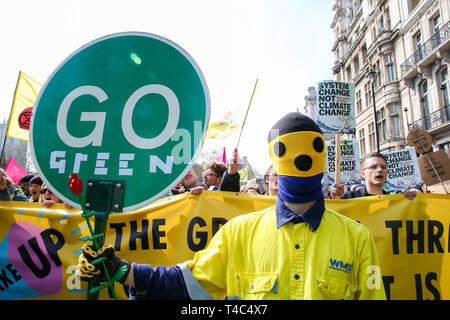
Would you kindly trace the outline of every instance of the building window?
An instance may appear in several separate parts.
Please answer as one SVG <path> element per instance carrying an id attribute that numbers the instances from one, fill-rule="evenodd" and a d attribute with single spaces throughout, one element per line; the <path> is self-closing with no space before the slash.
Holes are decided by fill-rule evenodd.
<path id="1" fill-rule="evenodd" d="M 374 122 L 370 123 L 369 123 L 368 127 L 369 143 L 371 152 L 375 151 L 377 148 L 376 144 L 376 140 L 374 126 Z"/>
<path id="2" fill-rule="evenodd" d="M 382 15 L 379 20 L 379 24 L 381 32 L 384 32 L 385 31 L 385 27 L 384 18 Z"/>
<path id="3" fill-rule="evenodd" d="M 379 62 L 377 60 L 373 66 L 373 70 L 375 71 L 374 88 L 376 90 L 381 87 L 382 81 L 381 81 L 382 79 L 380 70 L 378 66 L 379 66 Z"/>
<path id="4" fill-rule="evenodd" d="M 359 89 L 356 93 L 356 100 L 357 114 L 360 114 L 362 111 L 362 105 L 361 92 Z"/>
<path id="5" fill-rule="evenodd" d="M 389 29 L 390 31 L 391 27 L 390 12 L 388 8 L 387 8 L 385 12 L 386 20 L 386 27 L 388 31 Z"/>
<path id="6" fill-rule="evenodd" d="M 351 71 L 351 69 L 349 65 L 346 69 L 346 75 L 347 81 L 351 81 L 352 76 Z"/>
<path id="7" fill-rule="evenodd" d="M 420 61 L 423 57 L 422 46 L 422 36 L 420 30 L 414 37 L 414 47 L 416 51 L 416 55 L 415 57 L 416 61 L 415 61 L 416 63 Z"/>
<path id="8" fill-rule="evenodd" d="M 356 14 L 358 13 L 361 7 L 361 1 L 359 0 L 355 0 L 357 1 L 353 1 L 352 8 L 353 8 L 353 12 Z"/>
<path id="9" fill-rule="evenodd" d="M 365 136 L 365 132 L 364 128 L 363 128 L 358 131 L 359 137 L 360 155 L 362 158 L 366 153 L 366 147 Z"/>
<path id="10" fill-rule="evenodd" d="M 398 104 L 396 103 L 394 103 L 390 105 L 390 113 L 391 129 L 391 134 L 393 134 L 393 137 L 400 137 L 401 135 L 400 131 L 399 116 L 398 112 L 399 108 Z"/>
<path id="11" fill-rule="evenodd" d="M 449 142 L 439 145 L 439 148 L 444 150 L 450 158 L 450 142 Z"/>
<path id="12" fill-rule="evenodd" d="M 430 39 L 432 43 L 433 48 L 441 43 L 441 37 L 440 30 L 442 26 L 441 19 L 440 15 L 439 14 L 430 20 L 431 33 L 432 35 Z"/>
<path id="13" fill-rule="evenodd" d="M 442 96 L 443 106 L 445 109 L 441 114 L 442 120 L 445 122 L 450 121 L 450 107 L 449 103 L 450 98 L 449 91 L 448 67 L 447 66 L 442 69 L 441 69 L 439 73 L 440 89 L 442 93 Z"/>
<path id="14" fill-rule="evenodd" d="M 419 4 L 420 0 L 408 0 L 408 5 L 409 13 L 410 13 L 415 9 L 418 4 Z"/>
<path id="15" fill-rule="evenodd" d="M 386 72 L 387 74 L 388 82 L 392 82 L 395 81 L 394 68 L 392 56 L 392 53 L 388 53 L 385 57 Z"/>
<path id="16" fill-rule="evenodd" d="M 361 55 L 363 63 L 364 65 L 364 63 L 367 59 L 367 48 L 365 42 L 361 48 Z"/>
<path id="17" fill-rule="evenodd" d="M 431 23 L 432 30 L 432 34 L 438 32 L 442 25 L 441 18 L 442 17 L 438 14 L 433 20 L 432 18 L 432 25 Z"/>
<path id="18" fill-rule="evenodd" d="M 386 129 L 386 114 L 385 109 L 383 106 L 379 111 L 375 112 L 377 113 L 377 128 L 379 136 L 380 142 L 386 141 L 387 140 Z"/>
<path id="19" fill-rule="evenodd" d="M 429 114 L 430 114 L 429 99 L 428 82 L 429 81 L 425 80 L 420 83 L 421 102 L 422 108 L 422 109 L 425 120 L 425 129 L 427 130 L 431 128 L 431 120 Z"/>
<path id="20" fill-rule="evenodd" d="M 442 92 L 442 98 L 444 106 L 450 105 L 449 104 L 449 84 L 448 73 L 448 69 L 449 68 L 445 67 L 439 72 L 440 88 Z"/>
<path id="21" fill-rule="evenodd" d="M 356 55 L 353 60 L 354 72 L 355 76 L 359 71 L 360 67 L 359 66 L 359 59 L 358 55 Z"/>
<path id="22" fill-rule="evenodd" d="M 364 84 L 365 98 L 365 104 L 366 108 L 372 105 L 372 94 L 370 84 L 370 82 L 366 82 L 365 86 Z"/>

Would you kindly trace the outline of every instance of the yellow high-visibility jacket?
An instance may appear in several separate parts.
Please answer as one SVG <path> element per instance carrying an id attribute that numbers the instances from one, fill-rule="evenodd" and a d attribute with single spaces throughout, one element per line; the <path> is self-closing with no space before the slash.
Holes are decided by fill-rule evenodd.
<path id="1" fill-rule="evenodd" d="M 386 299 L 379 266 L 379 260 L 374 241 L 368 229 L 364 226 L 330 209 L 324 207 L 323 199 L 319 200 L 300 220 L 281 217 L 287 213 L 293 215 L 281 200 L 277 199 L 277 205 L 257 213 L 251 213 L 234 218 L 224 225 L 215 235 L 206 249 L 196 253 L 192 260 L 179 265 L 190 297 L 194 299 L 235 299 L 348 299 Z"/>

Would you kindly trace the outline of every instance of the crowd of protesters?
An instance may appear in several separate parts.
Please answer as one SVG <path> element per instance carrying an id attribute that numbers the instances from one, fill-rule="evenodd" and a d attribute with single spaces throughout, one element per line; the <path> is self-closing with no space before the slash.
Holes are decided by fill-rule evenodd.
<path id="1" fill-rule="evenodd" d="M 229 191 L 274 196 L 278 195 L 278 176 L 272 165 L 267 168 L 261 185 L 254 178 L 243 185 L 240 181 L 239 166 L 239 156 L 236 148 L 228 165 L 217 160 L 211 160 L 204 165 L 200 176 L 192 167 L 185 176 L 167 195 L 174 195 L 186 192 L 198 195 L 204 190 Z M 384 154 L 373 153 L 363 158 L 361 163 L 363 183 L 352 186 L 344 193 L 345 185 L 335 183 L 330 186 L 323 186 L 324 199 L 348 199 L 367 196 L 389 194 L 390 192 L 384 188 L 387 178 L 387 163 Z M 18 201 L 42 203 L 44 207 L 49 207 L 56 203 L 64 203 L 45 184 L 39 175 L 29 174 L 22 177 L 17 185 L 8 176 L 4 169 L 0 169 L 0 201 Z M 415 195 L 423 192 L 420 185 L 400 191 L 410 200 L 414 199 Z"/>
<path id="2" fill-rule="evenodd" d="M 0 201 L 16 201 L 27 202 L 42 203 L 42 205 L 48 208 L 57 203 L 64 203 L 67 208 L 71 207 L 70 205 L 66 204 L 54 194 L 54 193 L 43 181 L 39 175 L 29 174 L 23 176 L 17 184 L 8 176 L 4 169 L 0 169 Z"/>

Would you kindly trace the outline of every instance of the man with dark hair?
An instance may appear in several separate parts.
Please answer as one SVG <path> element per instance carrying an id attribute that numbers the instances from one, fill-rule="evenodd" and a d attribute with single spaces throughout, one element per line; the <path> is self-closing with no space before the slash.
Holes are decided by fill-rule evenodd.
<path id="1" fill-rule="evenodd" d="M 204 185 L 209 189 L 207 190 L 219 190 L 220 185 L 222 181 L 224 173 L 228 170 L 228 167 L 224 163 L 214 160 L 211 161 L 205 164 L 204 169 L 202 176 Z"/>
<path id="2" fill-rule="evenodd" d="M 35 176 L 32 174 L 26 174 L 20 179 L 18 184 L 21 188 L 23 192 L 27 197 L 28 198 L 30 198 L 31 194 L 29 188 L 29 184 L 30 180 Z"/>
<path id="3" fill-rule="evenodd" d="M 205 164 L 203 170 L 203 186 L 194 187 L 189 190 L 193 194 L 200 194 L 204 190 L 228 191 L 239 192 L 240 190 L 240 175 L 238 171 L 239 165 L 238 157 L 238 153 L 237 149 L 234 149 L 232 156 L 231 162 L 229 166 L 219 161 L 213 160 Z"/>
<path id="4" fill-rule="evenodd" d="M 343 199 L 347 199 L 368 196 L 389 194 L 383 187 L 387 180 L 388 170 L 387 161 L 385 155 L 375 152 L 364 157 L 361 163 L 361 175 L 365 181 L 365 187 L 352 191 L 344 192 L 344 186 L 341 184 L 333 184 L 330 189 L 330 195 L 332 199 L 340 198 Z M 412 189 L 406 189 L 401 191 L 410 201 L 415 197 L 417 192 L 422 192 L 418 189 L 414 188 Z"/>

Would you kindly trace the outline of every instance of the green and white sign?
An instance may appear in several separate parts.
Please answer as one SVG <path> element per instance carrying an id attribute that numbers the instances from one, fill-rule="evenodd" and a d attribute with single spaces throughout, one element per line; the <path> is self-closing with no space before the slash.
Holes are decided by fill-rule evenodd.
<path id="1" fill-rule="evenodd" d="M 46 81 L 36 101 L 31 125 L 30 142 L 34 164 L 46 184 L 64 201 L 76 207 L 75 197 L 68 188 L 68 176 L 74 172 L 83 180 L 85 189 L 87 180 L 125 180 L 124 211 L 137 209 L 161 197 L 184 177 L 201 151 L 210 116 L 210 100 L 207 85 L 201 70 L 191 56 L 179 46 L 168 39 L 152 34 L 136 32 L 128 32 L 109 35 L 93 41 L 78 49 L 59 65 Z"/>

